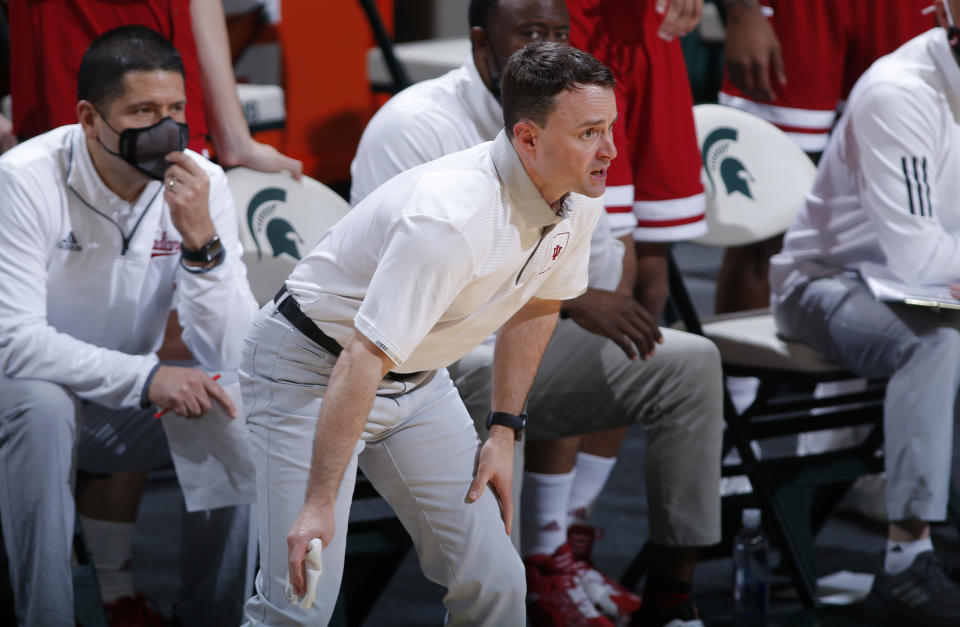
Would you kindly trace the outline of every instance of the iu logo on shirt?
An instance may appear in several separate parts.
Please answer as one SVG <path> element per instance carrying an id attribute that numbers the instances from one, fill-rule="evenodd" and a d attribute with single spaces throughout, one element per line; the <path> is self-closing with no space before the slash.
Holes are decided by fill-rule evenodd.
<path id="1" fill-rule="evenodd" d="M 257 260 L 261 261 L 265 245 L 269 245 L 273 258 L 285 254 L 298 261 L 302 258 L 298 247 L 306 243 L 289 221 L 280 215 L 286 201 L 286 192 L 279 188 L 266 188 L 254 195 L 247 208 L 247 224 L 257 250 Z"/>
<path id="2" fill-rule="evenodd" d="M 701 151 L 703 163 L 706 173 L 714 194 L 717 194 L 717 184 L 713 176 L 718 174 L 720 179 L 723 183 L 728 196 L 738 192 L 750 199 L 755 199 L 749 186 L 756 181 L 740 159 L 730 153 L 731 149 L 735 147 L 738 139 L 738 130 L 728 127 L 720 127 L 712 131 L 704 141 Z"/>
<path id="3" fill-rule="evenodd" d="M 549 255 L 540 274 L 547 272 L 554 264 L 558 258 L 566 248 L 569 238 L 570 232 L 563 232 L 561 233 L 555 234 L 551 242 L 551 246 L 549 250 Z"/>

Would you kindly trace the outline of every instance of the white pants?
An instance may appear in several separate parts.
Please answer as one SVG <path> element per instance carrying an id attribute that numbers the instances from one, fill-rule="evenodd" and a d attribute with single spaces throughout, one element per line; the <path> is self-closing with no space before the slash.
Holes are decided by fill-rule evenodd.
<path id="1" fill-rule="evenodd" d="M 525 625 L 525 583 L 523 566 L 505 531 L 497 501 L 489 489 L 472 505 L 464 500 L 473 476 L 479 443 L 474 426 L 444 369 L 409 382 L 382 381 L 362 436 L 355 448 L 339 488 L 335 512 L 336 536 L 323 552 L 323 567 L 314 607 L 304 611 L 284 597 L 283 586 L 287 569 L 287 535 L 303 504 L 317 418 L 335 358 L 298 331 L 269 302 L 254 320 L 244 352 L 241 383 L 257 468 L 261 569 L 256 580 L 256 594 L 245 606 L 246 624 L 275 625 L 327 624 L 332 614 L 341 583 L 350 507 L 358 465 L 397 515 L 412 538 L 425 576 L 448 589 L 444 599 L 450 625 Z"/>

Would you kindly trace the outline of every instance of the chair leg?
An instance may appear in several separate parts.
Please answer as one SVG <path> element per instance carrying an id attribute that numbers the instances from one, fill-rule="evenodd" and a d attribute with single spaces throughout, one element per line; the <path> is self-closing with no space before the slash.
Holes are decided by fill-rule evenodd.
<path id="1" fill-rule="evenodd" d="M 649 567 L 649 558 L 650 544 L 648 540 L 643 546 L 633 559 L 621 578 L 620 583 L 629 590 L 635 590 L 637 586 Z"/>
<path id="2" fill-rule="evenodd" d="M 769 497 L 760 501 L 766 503 L 764 514 L 771 523 L 770 528 L 775 532 L 782 555 L 801 600 L 806 607 L 812 608 L 818 605 L 815 565 L 813 561 L 814 551 L 814 542 L 810 518 L 810 508 L 809 499 L 805 488 L 787 483 L 769 491 Z"/>

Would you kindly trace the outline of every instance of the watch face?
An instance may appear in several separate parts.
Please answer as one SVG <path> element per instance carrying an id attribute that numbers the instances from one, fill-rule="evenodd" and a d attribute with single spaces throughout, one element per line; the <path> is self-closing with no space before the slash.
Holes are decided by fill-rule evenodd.
<path id="1" fill-rule="evenodd" d="M 222 244 L 218 236 L 216 237 L 204 247 L 205 261 L 209 262 L 217 259 L 222 252 Z"/>

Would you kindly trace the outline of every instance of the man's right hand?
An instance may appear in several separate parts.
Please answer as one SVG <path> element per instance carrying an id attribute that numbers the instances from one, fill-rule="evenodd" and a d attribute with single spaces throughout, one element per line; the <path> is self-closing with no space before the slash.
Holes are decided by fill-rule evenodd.
<path id="1" fill-rule="evenodd" d="M 160 366 L 153 376 L 148 393 L 148 399 L 160 408 L 168 410 L 188 418 L 198 418 L 210 410 L 214 401 L 218 402 L 232 418 L 236 418 L 238 414 L 237 410 L 230 398 L 220 385 L 205 373 L 198 369 L 170 366 Z"/>
<path id="2" fill-rule="evenodd" d="M 658 36 L 667 41 L 671 41 L 675 37 L 682 37 L 691 32 L 699 23 L 702 17 L 704 0 L 656 0 L 655 9 L 658 14 L 664 15 L 659 31 Z"/>
<path id="3" fill-rule="evenodd" d="M 780 84 L 787 84 L 780 43 L 769 22 L 762 12 L 758 2 L 745 2 L 733 0 L 727 3 L 725 59 L 727 74 L 731 83 L 754 100 L 771 101 L 777 97 L 770 80 L 771 70 Z"/>
<path id="4" fill-rule="evenodd" d="M 618 345 L 631 360 L 635 360 L 638 355 L 645 360 L 654 354 L 655 345 L 664 341 L 656 320 L 633 298 L 622 293 L 593 289 L 589 289 L 582 296 L 569 301 L 565 301 L 563 309 L 577 324 L 589 331 L 608 338 Z"/>
<path id="5" fill-rule="evenodd" d="M 325 505 L 312 502 L 308 499 L 302 508 L 287 537 L 289 580 L 296 596 L 304 596 L 306 586 L 305 557 L 308 550 L 310 541 L 314 538 L 319 538 L 322 542 L 323 547 L 327 547 L 333 539 L 335 528 L 335 521 L 334 502 Z"/>

